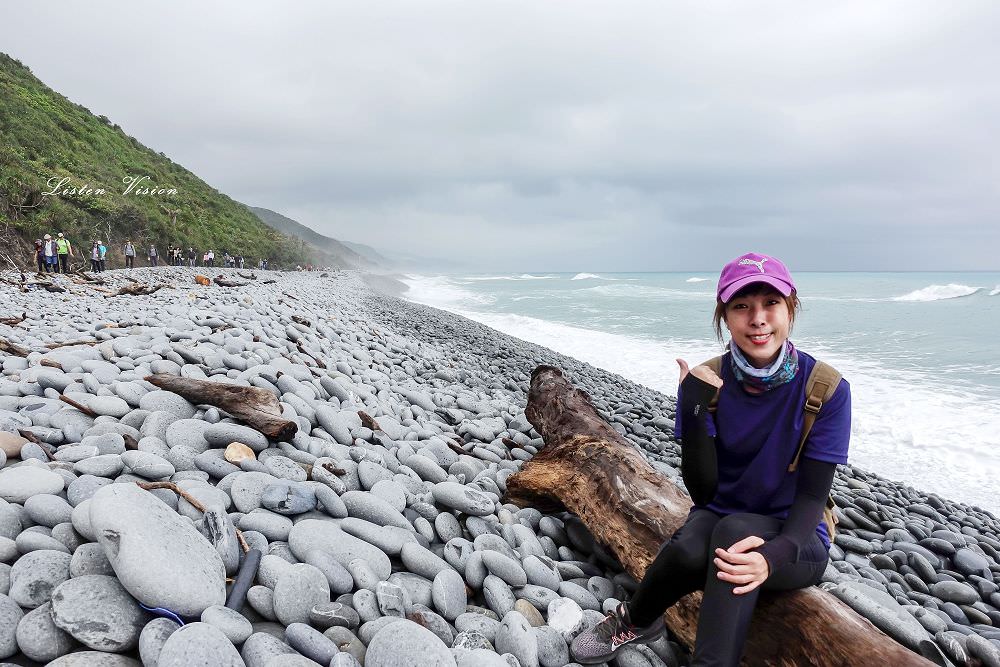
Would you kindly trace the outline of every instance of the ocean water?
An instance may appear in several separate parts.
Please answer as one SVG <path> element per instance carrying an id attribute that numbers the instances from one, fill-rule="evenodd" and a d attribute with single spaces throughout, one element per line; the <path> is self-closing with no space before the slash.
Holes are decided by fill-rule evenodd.
<path id="1" fill-rule="evenodd" d="M 923 491 L 981 507 L 1000 516 L 1000 283 L 1000 273 L 799 273 L 794 274 L 803 308 L 790 335 L 796 346 L 837 367 L 852 386 L 853 423 L 849 462 Z M 561 273 L 406 276 L 407 299 L 460 314 L 516 337 L 551 348 L 673 396 L 678 378 L 676 358 L 683 358 L 693 365 L 722 351 L 711 327 L 717 273 Z"/>

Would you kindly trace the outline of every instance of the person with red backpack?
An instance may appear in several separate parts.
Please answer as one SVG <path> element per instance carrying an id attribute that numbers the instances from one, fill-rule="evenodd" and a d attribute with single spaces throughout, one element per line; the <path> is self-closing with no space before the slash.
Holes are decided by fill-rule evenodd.
<path id="1" fill-rule="evenodd" d="M 692 591 L 704 590 L 691 667 L 738 666 L 760 590 L 792 590 L 818 584 L 826 568 L 835 523 L 829 499 L 837 464 L 847 463 L 851 424 L 850 386 L 835 369 L 796 348 L 788 338 L 797 312 L 801 308 L 793 279 L 784 264 L 770 256 L 748 252 L 725 265 L 718 281 L 714 326 L 721 343 L 723 323 L 730 334 L 727 353 L 691 369 L 681 358 L 675 427 L 682 449 L 681 474 L 694 503 L 686 521 L 661 548 L 630 600 L 619 604 L 596 626 L 578 636 L 572 643 L 573 658 L 582 665 L 609 662 L 624 645 L 656 641 L 664 631 L 664 611 Z"/>

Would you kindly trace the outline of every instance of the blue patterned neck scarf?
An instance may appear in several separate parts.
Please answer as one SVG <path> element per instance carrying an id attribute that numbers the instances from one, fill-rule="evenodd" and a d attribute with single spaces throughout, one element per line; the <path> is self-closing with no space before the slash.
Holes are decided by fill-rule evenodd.
<path id="1" fill-rule="evenodd" d="M 798 354 L 790 340 L 786 340 L 776 361 L 767 368 L 756 368 L 749 363 L 738 346 L 730 339 L 730 350 L 731 368 L 736 379 L 743 384 L 762 392 L 770 390 L 789 382 L 795 377 L 798 369 Z"/>

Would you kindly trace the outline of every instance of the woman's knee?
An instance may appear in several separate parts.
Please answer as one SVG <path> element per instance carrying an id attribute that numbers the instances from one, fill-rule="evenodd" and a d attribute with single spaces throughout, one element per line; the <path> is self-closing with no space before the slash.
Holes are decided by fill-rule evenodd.
<path id="1" fill-rule="evenodd" d="M 775 528 L 772 524 L 780 523 L 775 519 L 760 514 L 748 513 L 734 513 L 723 517 L 715 526 L 712 536 L 712 544 L 726 548 L 751 535 L 755 535 L 766 540 L 774 536 Z"/>
<path id="2" fill-rule="evenodd" d="M 709 562 L 709 545 L 691 540 L 670 540 L 662 549 L 658 556 L 658 560 L 662 559 L 671 572 L 704 572 Z"/>

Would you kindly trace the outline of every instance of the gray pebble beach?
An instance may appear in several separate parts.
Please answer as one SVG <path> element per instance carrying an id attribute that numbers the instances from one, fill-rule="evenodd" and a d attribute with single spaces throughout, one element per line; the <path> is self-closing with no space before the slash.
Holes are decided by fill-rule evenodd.
<path id="1" fill-rule="evenodd" d="M 26 358 L 0 352 L 0 664 L 242 665 L 562 667 L 571 663 L 569 643 L 637 584 L 575 517 L 502 503 L 507 479 L 544 445 L 524 416 L 530 372 L 540 363 L 555 365 L 590 395 L 599 412 L 662 473 L 683 488 L 672 398 L 605 371 L 452 314 L 412 303 L 372 286 L 361 272 L 260 272 L 242 288 L 195 285 L 193 269 L 164 267 L 101 273 L 109 292 L 129 284 L 125 277 L 166 286 L 150 296 L 112 296 L 54 273 L 51 280 L 67 292 L 26 291 L 0 283 L 4 317 L 27 314 L 18 325 L 0 324 L 0 339 L 30 351 Z M 840 467 L 833 488 L 840 524 L 822 586 L 912 651 L 939 654 L 939 664 L 1000 666 L 1000 520 L 985 510 L 941 498 L 848 465 Z M 144 379 L 155 372 L 263 389 L 278 398 L 284 417 L 299 426 L 290 441 L 274 441 L 220 410 L 159 389 Z M 689 655 L 665 637 L 650 645 L 625 649 L 611 664 L 660 667 L 684 664 Z M 227 578 L 236 577 L 245 555 L 233 528 L 263 554 L 255 582 L 240 610 L 226 608 Z M 205 506 L 205 514 L 168 489 L 142 490 L 135 482 L 174 482 Z M 183 628 L 158 609 L 168 610 L 186 622 Z M 64 398 L 97 414 L 88 417 Z M 234 271 L 215 271 L 241 281 Z"/>

